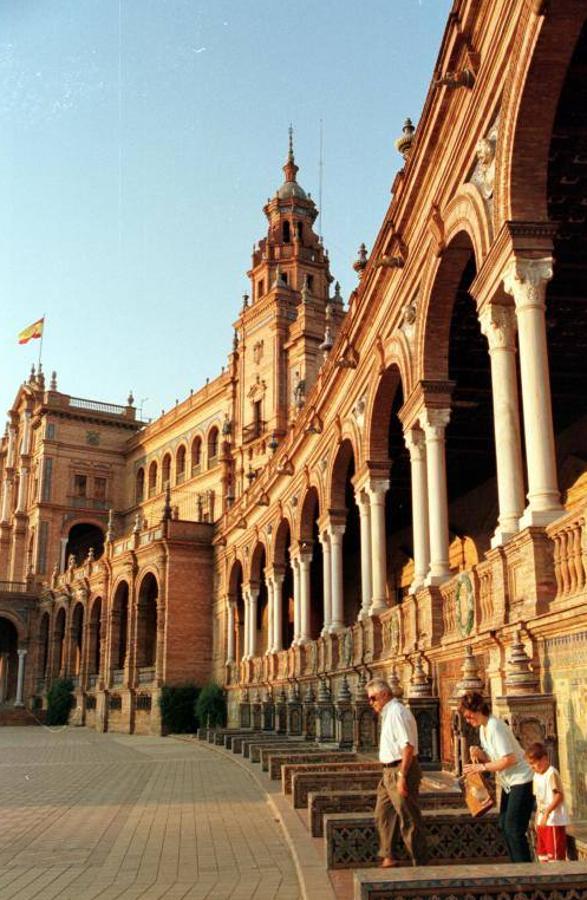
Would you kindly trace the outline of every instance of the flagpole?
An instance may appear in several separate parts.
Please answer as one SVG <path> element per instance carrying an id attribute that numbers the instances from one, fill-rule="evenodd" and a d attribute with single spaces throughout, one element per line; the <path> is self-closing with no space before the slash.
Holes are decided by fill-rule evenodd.
<path id="1" fill-rule="evenodd" d="M 40 341 L 39 347 L 38 366 L 38 370 L 41 371 L 41 366 L 42 352 L 44 332 L 45 322 L 45 313 L 42 318 L 42 325 Z"/>

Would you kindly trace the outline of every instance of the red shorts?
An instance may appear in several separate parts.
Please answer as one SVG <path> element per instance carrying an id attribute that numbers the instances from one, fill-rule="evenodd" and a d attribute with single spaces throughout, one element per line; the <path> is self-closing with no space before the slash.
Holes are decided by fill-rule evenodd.
<path id="1" fill-rule="evenodd" d="M 566 860 L 566 827 L 563 825 L 558 825 L 549 826 L 536 826 L 536 850 L 539 861 L 544 862 L 548 862 L 558 860 Z"/>

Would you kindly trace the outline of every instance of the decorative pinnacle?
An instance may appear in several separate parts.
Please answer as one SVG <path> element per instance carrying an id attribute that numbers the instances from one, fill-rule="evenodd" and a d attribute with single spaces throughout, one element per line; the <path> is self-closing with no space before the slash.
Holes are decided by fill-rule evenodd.
<path id="1" fill-rule="evenodd" d="M 407 118 L 404 123 L 402 130 L 402 135 L 394 142 L 397 149 L 401 154 L 405 160 L 407 160 L 414 140 L 415 128 L 410 118 Z"/>
<path id="2" fill-rule="evenodd" d="M 353 268 L 357 274 L 359 278 L 361 278 L 363 271 L 366 268 L 368 256 L 366 247 L 364 243 L 361 243 L 360 247 L 359 247 L 357 259 L 353 265 Z"/>
<path id="3" fill-rule="evenodd" d="M 293 145 L 293 126 L 290 124 L 288 132 L 289 134 L 287 161 L 283 167 L 286 182 L 295 182 L 297 173 L 299 168 L 295 163 Z"/>
<path id="4" fill-rule="evenodd" d="M 293 138 L 293 126 L 290 122 L 289 130 L 288 128 L 289 140 L 288 161 L 294 162 Z"/>

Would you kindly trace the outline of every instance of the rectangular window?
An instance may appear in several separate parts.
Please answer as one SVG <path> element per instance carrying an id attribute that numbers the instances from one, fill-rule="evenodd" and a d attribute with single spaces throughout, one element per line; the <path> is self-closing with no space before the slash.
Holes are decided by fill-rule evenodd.
<path id="1" fill-rule="evenodd" d="M 46 426 L 46 439 L 51 440 L 55 439 L 55 424 L 53 423 L 47 423 Z"/>
<path id="2" fill-rule="evenodd" d="M 106 501 L 106 490 L 107 480 L 102 477 L 96 477 L 94 480 L 94 495 L 95 499 L 102 501 Z"/>
<path id="3" fill-rule="evenodd" d="M 38 574 L 46 574 L 47 555 L 48 537 L 49 523 L 45 521 L 41 521 L 39 526 L 36 570 Z"/>
<path id="4" fill-rule="evenodd" d="M 79 498 L 83 498 L 87 497 L 87 475 L 82 475 L 76 474 L 74 477 L 74 496 Z"/>
<path id="5" fill-rule="evenodd" d="M 51 498 L 52 484 L 52 480 L 53 458 L 45 458 L 44 461 L 41 494 L 41 501 L 46 502 L 50 502 Z"/>

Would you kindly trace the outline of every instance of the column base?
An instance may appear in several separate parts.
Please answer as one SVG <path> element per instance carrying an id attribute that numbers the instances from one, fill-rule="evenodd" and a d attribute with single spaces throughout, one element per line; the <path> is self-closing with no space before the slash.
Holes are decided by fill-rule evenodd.
<path id="1" fill-rule="evenodd" d="M 429 573 L 426 577 L 424 584 L 424 586 L 437 586 L 442 584 L 452 577 L 452 574 L 448 568 L 446 570 L 438 573 Z"/>
<path id="2" fill-rule="evenodd" d="M 329 634 L 335 634 L 340 632 L 344 630 L 345 626 L 343 622 L 337 623 L 334 622 L 330 624 L 328 631 Z"/>
<path id="3" fill-rule="evenodd" d="M 413 580 L 410 586 L 409 590 L 409 594 L 415 594 L 426 585 L 426 576 L 419 576 Z"/>
<path id="4" fill-rule="evenodd" d="M 373 600 L 369 609 L 368 617 L 376 617 L 387 611 L 389 608 L 387 604 L 383 601 L 378 599 L 379 600 Z"/>
<path id="5" fill-rule="evenodd" d="M 491 539 L 490 544 L 491 548 L 495 549 L 504 545 L 510 541 L 518 532 L 518 528 L 507 527 L 502 527 L 498 525 Z"/>
<path id="6" fill-rule="evenodd" d="M 527 527 L 543 527 L 549 524 L 564 515 L 565 511 L 562 505 L 558 504 L 548 509 L 540 510 L 536 510 L 529 506 L 525 510 L 519 522 L 520 530 Z"/>
<path id="7" fill-rule="evenodd" d="M 357 618 L 357 622 L 369 620 L 368 619 L 370 615 L 370 609 L 368 608 L 362 608 L 359 612 Z"/>
<path id="8" fill-rule="evenodd" d="M 24 703 L 25 702 L 16 700 L 13 705 L 14 705 L 15 708 L 22 708 L 24 707 Z"/>

